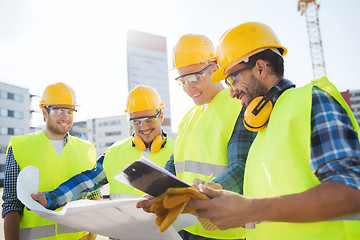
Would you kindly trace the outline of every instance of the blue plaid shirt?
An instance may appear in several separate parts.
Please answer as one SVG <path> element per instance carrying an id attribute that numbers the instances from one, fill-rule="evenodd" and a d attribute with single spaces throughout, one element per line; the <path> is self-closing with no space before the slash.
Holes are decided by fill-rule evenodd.
<path id="1" fill-rule="evenodd" d="M 309 160 L 310 167 L 321 182 L 330 181 L 338 182 L 356 189 L 360 189 L 360 148 L 359 139 L 357 133 L 353 130 L 351 121 L 347 113 L 337 102 L 333 97 L 326 92 L 314 86 L 312 96 L 312 102 L 311 125 L 312 129 L 311 144 L 311 156 Z M 79 194 L 83 191 L 89 191 L 89 189 L 97 188 L 107 182 L 105 174 L 102 166 L 103 156 L 101 156 L 94 169 L 87 171 L 87 174 L 81 174 L 74 177 L 60 186 L 59 188 L 46 194 L 48 201 L 48 208 L 53 209 L 66 204 L 66 202 L 77 199 Z M 229 160 L 238 155 L 243 155 L 236 142 L 240 140 L 240 134 L 234 131 L 233 135 L 228 145 L 228 152 Z M 242 128 L 239 118 L 234 130 Z M 174 168 L 170 160 L 166 168 L 170 170 Z M 242 173 L 244 170 L 244 163 L 242 164 Z"/>

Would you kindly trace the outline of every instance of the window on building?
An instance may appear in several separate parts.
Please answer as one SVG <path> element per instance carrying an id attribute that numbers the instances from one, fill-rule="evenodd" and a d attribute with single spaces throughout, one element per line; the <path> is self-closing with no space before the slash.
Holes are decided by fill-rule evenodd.
<path id="1" fill-rule="evenodd" d="M 121 123 L 121 121 L 119 120 L 115 120 L 113 121 L 101 122 L 99 123 L 99 127 L 110 126 L 116 125 L 120 125 Z"/>
<path id="2" fill-rule="evenodd" d="M 7 95 L 7 99 L 14 100 L 14 93 L 12 93 L 8 92 Z"/>
<path id="3" fill-rule="evenodd" d="M 112 136 L 121 135 L 121 131 L 116 131 L 114 132 L 107 132 L 106 131 L 105 136 Z"/>
<path id="4" fill-rule="evenodd" d="M 0 108 L 0 116 L 3 117 L 7 117 L 8 112 L 7 111 L 6 109 Z"/>
<path id="5" fill-rule="evenodd" d="M 23 96 L 19 94 L 14 94 L 14 100 L 18 102 L 23 102 Z"/>
<path id="6" fill-rule="evenodd" d="M 110 142 L 106 143 L 103 143 L 99 144 L 101 148 L 102 147 L 107 147 L 111 146 L 114 142 Z"/>
<path id="7" fill-rule="evenodd" d="M 14 135 L 14 128 L 8 128 L 8 130 L 7 134 L 10 135 Z"/>
<path id="8" fill-rule="evenodd" d="M 14 113 L 14 117 L 18 119 L 23 119 L 23 113 L 19 111 L 15 111 Z"/>
<path id="9" fill-rule="evenodd" d="M 14 111 L 12 110 L 8 110 L 8 117 L 14 117 Z"/>
<path id="10" fill-rule="evenodd" d="M 7 128 L 3 127 L 0 127 L 0 135 L 7 135 Z"/>
<path id="11" fill-rule="evenodd" d="M 0 98 L 7 99 L 7 92 L 3 91 L 0 90 Z"/>
<path id="12" fill-rule="evenodd" d="M 0 153 L 6 153 L 7 146 L 1 145 L 0 146 Z"/>
<path id="13" fill-rule="evenodd" d="M 17 128 L 15 128 L 14 131 L 14 135 L 20 135 L 24 134 L 24 133 L 23 129 Z"/>

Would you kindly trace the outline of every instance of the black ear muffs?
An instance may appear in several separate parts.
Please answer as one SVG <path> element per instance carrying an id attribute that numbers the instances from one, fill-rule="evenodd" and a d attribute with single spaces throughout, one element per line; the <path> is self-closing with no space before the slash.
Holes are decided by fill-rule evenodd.
<path id="1" fill-rule="evenodd" d="M 270 116 L 273 106 L 271 99 L 277 94 L 295 86 L 292 82 L 286 79 L 282 79 L 278 84 L 273 87 L 267 92 L 265 96 L 261 96 L 254 99 L 247 107 L 245 111 L 244 118 L 244 126 L 250 131 L 257 132 L 264 128 Z"/>
<path id="2" fill-rule="evenodd" d="M 167 141 L 167 134 L 163 132 L 162 131 L 163 137 L 160 135 L 159 135 L 154 139 L 150 146 L 150 150 L 152 153 L 156 153 L 161 150 L 160 149 L 164 147 Z M 146 146 L 145 144 L 140 137 L 135 134 L 133 136 L 134 138 L 132 144 L 132 146 L 137 148 L 137 149 L 141 151 L 145 151 L 146 150 Z"/>

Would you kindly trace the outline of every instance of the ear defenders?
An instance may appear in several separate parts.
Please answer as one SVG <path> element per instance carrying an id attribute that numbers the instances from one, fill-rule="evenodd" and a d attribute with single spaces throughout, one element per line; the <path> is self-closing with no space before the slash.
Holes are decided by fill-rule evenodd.
<path id="1" fill-rule="evenodd" d="M 153 141 L 150 146 L 150 150 L 152 153 L 156 153 L 161 150 L 160 149 L 164 147 L 167 141 L 167 134 L 163 132 L 162 133 L 164 136 L 158 135 Z M 134 138 L 132 144 L 132 146 L 137 148 L 137 149 L 141 151 L 145 151 L 146 150 L 146 146 L 142 139 L 138 136 L 135 133 L 133 136 Z"/>
<path id="2" fill-rule="evenodd" d="M 244 118 L 243 122 L 245 127 L 250 131 L 257 132 L 264 128 L 270 116 L 273 106 L 271 99 L 277 94 L 295 86 L 292 82 L 286 79 L 282 79 L 278 84 L 273 87 L 267 92 L 265 96 L 261 96 L 254 99 L 247 107 L 245 111 Z"/>

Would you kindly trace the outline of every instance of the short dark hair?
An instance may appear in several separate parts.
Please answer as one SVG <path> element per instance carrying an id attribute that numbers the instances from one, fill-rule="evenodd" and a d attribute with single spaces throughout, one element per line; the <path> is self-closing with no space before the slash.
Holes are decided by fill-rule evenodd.
<path id="1" fill-rule="evenodd" d="M 270 66 L 273 71 L 278 77 L 283 78 L 284 72 L 284 61 L 282 57 L 273 51 L 269 49 L 267 49 L 265 50 L 255 54 L 250 57 L 248 63 L 245 65 L 254 64 L 255 64 L 257 60 L 259 60 L 260 59 L 268 62 Z"/>

